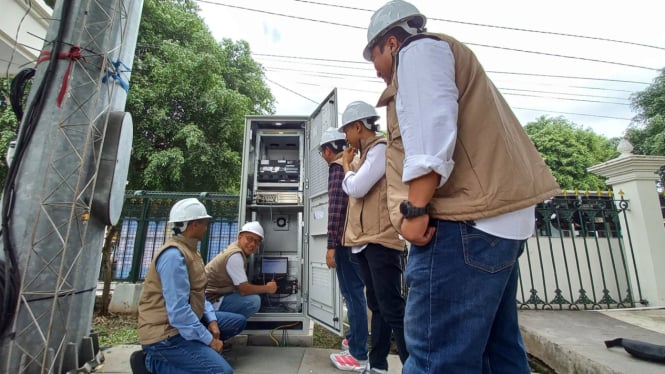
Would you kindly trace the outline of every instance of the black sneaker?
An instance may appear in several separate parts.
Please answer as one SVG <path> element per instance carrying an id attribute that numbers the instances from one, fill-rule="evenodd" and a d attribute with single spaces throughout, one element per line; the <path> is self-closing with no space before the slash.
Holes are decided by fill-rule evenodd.
<path id="1" fill-rule="evenodd" d="M 130 366 L 133 374 L 152 374 L 147 369 L 145 363 L 146 353 L 142 350 L 133 352 L 130 356 Z"/>
<path id="2" fill-rule="evenodd" d="M 223 349 L 222 348 L 222 353 L 227 353 L 231 351 L 233 346 L 232 345 L 231 343 L 224 342 Z"/>

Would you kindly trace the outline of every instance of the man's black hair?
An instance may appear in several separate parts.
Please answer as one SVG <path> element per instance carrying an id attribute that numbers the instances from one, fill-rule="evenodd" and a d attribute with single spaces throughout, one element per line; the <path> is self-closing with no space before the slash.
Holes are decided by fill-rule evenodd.
<path id="1" fill-rule="evenodd" d="M 320 147 L 320 150 L 322 153 L 325 148 L 329 148 L 336 154 L 342 151 L 343 151 L 344 147 L 347 143 L 346 140 L 340 139 L 341 140 L 336 140 L 325 144 Z"/>
<path id="2" fill-rule="evenodd" d="M 380 52 L 384 51 L 386 41 L 393 35 L 400 43 L 403 43 L 405 39 L 413 35 L 399 26 L 395 26 L 389 30 L 380 37 L 377 40 L 374 46 L 379 46 Z"/>

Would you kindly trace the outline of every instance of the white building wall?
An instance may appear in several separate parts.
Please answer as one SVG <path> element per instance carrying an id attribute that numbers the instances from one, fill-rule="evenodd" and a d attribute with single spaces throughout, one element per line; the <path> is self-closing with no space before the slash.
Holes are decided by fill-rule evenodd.
<path id="1" fill-rule="evenodd" d="M 41 0 L 3 0 L 0 9 L 0 75 L 5 76 L 8 71 L 10 76 L 27 67 L 33 67 L 43 46 L 50 19 L 52 14 L 52 9 Z"/>

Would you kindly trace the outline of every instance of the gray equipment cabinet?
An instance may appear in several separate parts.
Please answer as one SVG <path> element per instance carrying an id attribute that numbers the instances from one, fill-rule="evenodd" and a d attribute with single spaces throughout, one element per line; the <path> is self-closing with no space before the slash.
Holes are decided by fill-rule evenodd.
<path id="1" fill-rule="evenodd" d="M 257 285 L 275 279 L 278 284 L 278 291 L 275 295 L 261 294 L 261 311 L 250 318 L 245 332 L 250 335 L 265 335 L 279 329 L 286 329 L 290 335 L 310 335 L 312 318 L 325 327 L 341 335 L 343 330 L 343 313 L 341 295 L 334 269 L 328 269 L 325 260 L 327 244 L 327 213 L 328 205 L 327 186 L 328 166 L 317 151 L 322 132 L 329 127 L 337 127 L 338 112 L 336 88 L 318 107 L 311 116 L 246 116 L 242 164 L 242 174 L 239 210 L 239 224 L 258 220 L 264 229 L 265 236 L 258 252 L 249 258 L 248 280 Z"/>

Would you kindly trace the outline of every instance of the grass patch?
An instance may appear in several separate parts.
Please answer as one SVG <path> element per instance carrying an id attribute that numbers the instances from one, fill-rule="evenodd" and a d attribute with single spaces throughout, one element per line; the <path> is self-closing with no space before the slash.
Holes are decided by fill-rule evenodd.
<path id="1" fill-rule="evenodd" d="M 130 344 L 139 344 L 137 329 L 137 317 L 130 315 L 112 314 L 108 316 L 94 316 L 92 323 L 92 327 L 99 335 L 100 346 L 105 347 Z M 318 324 L 314 325 L 313 347 L 317 348 L 340 349 L 342 338 L 331 332 Z"/>
<path id="2" fill-rule="evenodd" d="M 129 315 L 112 314 L 108 316 L 97 316 L 93 317 L 92 325 L 92 329 L 99 334 L 99 343 L 101 347 L 130 344 L 139 344 L 137 329 L 137 317 Z"/>
<path id="3" fill-rule="evenodd" d="M 315 322 L 313 332 L 313 348 L 341 349 L 341 342 L 344 338 L 333 333 L 327 329 L 316 323 Z"/>

